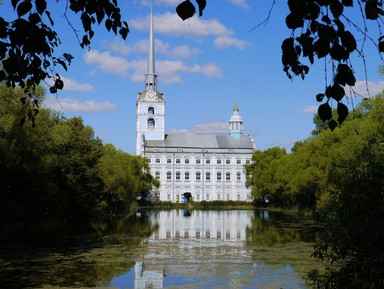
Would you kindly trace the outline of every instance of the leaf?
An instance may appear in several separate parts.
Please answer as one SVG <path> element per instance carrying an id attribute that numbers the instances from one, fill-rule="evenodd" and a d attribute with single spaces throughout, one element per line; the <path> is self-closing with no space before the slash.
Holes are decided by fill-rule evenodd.
<path id="1" fill-rule="evenodd" d="M 328 86 L 326 89 L 325 93 L 328 98 L 332 98 L 336 100 L 337 101 L 339 101 L 344 97 L 345 93 L 344 89 L 337 83 L 335 83 L 331 86 Z"/>
<path id="2" fill-rule="evenodd" d="M 62 90 L 64 86 L 64 82 L 60 79 L 56 79 L 55 82 L 55 86 L 58 90 Z"/>
<path id="3" fill-rule="evenodd" d="M 347 117 L 348 115 L 348 107 L 342 103 L 340 102 L 338 102 L 337 110 L 338 116 L 338 120 L 339 124 L 342 124 Z"/>
<path id="4" fill-rule="evenodd" d="M 330 5 L 330 9 L 334 17 L 335 18 L 339 18 L 343 12 L 344 6 L 337 0 L 333 0 Z"/>
<path id="5" fill-rule="evenodd" d="M 52 27 L 54 24 L 54 22 L 52 18 L 51 19 L 51 15 L 50 12 L 46 10 L 45 12 L 48 17 L 49 20 Z"/>
<path id="6" fill-rule="evenodd" d="M 17 3 L 21 0 L 12 0 L 11 2 L 14 9 L 16 9 Z"/>
<path id="7" fill-rule="evenodd" d="M 333 130 L 334 132 L 334 130 L 337 126 L 338 125 L 336 121 L 332 119 L 331 119 L 328 124 L 328 125 L 332 132 Z"/>
<path id="8" fill-rule="evenodd" d="M 325 96 L 325 94 L 321 93 L 320 93 L 316 95 L 316 100 L 319 102 L 323 101 L 323 100 Z"/>
<path id="9" fill-rule="evenodd" d="M 342 47 L 339 43 L 335 43 L 331 48 L 330 51 L 330 55 L 333 59 L 337 61 L 341 61 L 347 59 L 349 55 L 350 54 L 346 52 L 343 46 Z"/>
<path id="10" fill-rule="evenodd" d="M 57 88 L 55 86 L 51 86 L 50 89 L 49 89 L 52 94 L 57 93 Z"/>
<path id="11" fill-rule="evenodd" d="M 379 52 L 384 52 L 384 42 L 382 41 L 378 43 Z"/>
<path id="12" fill-rule="evenodd" d="M 21 3 L 17 6 L 17 13 L 19 18 L 28 13 L 32 8 L 32 3 L 30 2 L 25 1 Z"/>
<path id="13" fill-rule="evenodd" d="M 344 64 L 339 64 L 337 69 L 337 73 L 335 77 L 334 82 L 344 86 L 347 84 L 350 86 L 354 86 L 356 81 L 356 79 L 351 68 L 348 65 Z"/>
<path id="14" fill-rule="evenodd" d="M 198 2 L 199 10 L 199 16 L 201 17 L 203 14 L 203 10 L 205 9 L 206 5 L 206 0 L 196 0 L 197 4 Z"/>
<path id="15" fill-rule="evenodd" d="M 46 0 L 36 0 L 35 3 L 37 12 L 41 15 L 43 14 L 47 7 L 47 3 Z"/>
<path id="16" fill-rule="evenodd" d="M 350 31 L 346 31 L 342 33 L 341 32 L 340 36 L 342 44 L 346 49 L 349 52 L 353 52 L 357 47 L 356 41 L 354 37 Z"/>
<path id="17" fill-rule="evenodd" d="M 366 18 L 371 20 L 375 20 L 378 18 L 379 12 L 378 5 L 378 1 L 376 0 L 367 0 L 366 3 L 365 8 L 365 12 Z"/>
<path id="18" fill-rule="evenodd" d="M 178 15 L 183 21 L 191 17 L 195 14 L 196 11 L 194 5 L 189 1 L 191 0 L 186 0 L 178 5 L 176 9 L 176 11 Z"/>
<path id="19" fill-rule="evenodd" d="M 82 24 L 85 32 L 86 31 L 92 30 L 91 29 L 91 19 L 88 14 L 89 13 L 83 12 L 81 16 Z"/>
<path id="20" fill-rule="evenodd" d="M 332 110 L 328 102 L 325 103 L 319 106 L 318 111 L 319 116 L 322 121 L 324 122 L 328 120 L 332 119 Z"/>
<path id="21" fill-rule="evenodd" d="M 302 17 L 303 16 L 297 15 L 299 14 L 290 13 L 286 18 L 286 26 L 290 29 L 295 29 L 303 26 L 304 25 L 304 21 Z"/>
<path id="22" fill-rule="evenodd" d="M 347 7 L 353 7 L 353 0 L 342 0 L 342 4 Z"/>

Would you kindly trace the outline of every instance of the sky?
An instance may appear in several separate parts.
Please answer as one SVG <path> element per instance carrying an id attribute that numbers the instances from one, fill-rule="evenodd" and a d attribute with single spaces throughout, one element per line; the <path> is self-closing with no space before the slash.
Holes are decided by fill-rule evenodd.
<path id="1" fill-rule="evenodd" d="M 289 79 L 282 70 L 281 57 L 281 42 L 292 33 L 284 24 L 288 9 L 285 1 L 278 1 L 271 11 L 272 0 L 208 0 L 202 17 L 195 16 L 183 22 L 174 11 L 180 0 L 153 0 L 156 71 L 158 78 L 158 90 L 164 94 L 166 105 L 166 133 L 176 132 L 217 133 L 228 132 L 228 123 L 236 102 L 244 122 L 244 133 L 253 137 L 259 151 L 276 146 L 289 150 L 295 142 L 306 139 L 314 128 L 313 117 L 319 104 L 315 98 L 316 94 L 324 92 L 326 83 L 324 59 L 318 60 L 310 68 L 310 72 L 304 81 L 300 78 Z M 62 43 L 56 53 L 67 52 L 75 56 L 67 72 L 58 70 L 64 81 L 64 89 L 54 96 L 48 92 L 44 105 L 62 112 L 66 117 L 81 116 L 85 124 L 93 127 L 96 136 L 130 154 L 135 154 L 136 120 L 136 94 L 144 90 L 144 76 L 147 66 L 150 4 L 149 0 L 119 0 L 123 18 L 128 22 L 130 33 L 125 41 L 101 27 L 95 27 L 95 34 L 90 49 L 81 49 L 73 30 L 64 17 L 65 1 L 47 1 L 55 21 L 55 26 Z M 378 67 L 382 62 L 374 46 L 369 41 L 363 42 L 360 36 L 358 46 L 364 46 L 366 56 L 364 69 L 362 58 L 357 55 L 352 59 L 357 80 L 356 91 L 368 98 L 366 82 L 372 97 L 384 89 L 383 77 L 377 74 Z M 9 1 L 4 1 L 0 8 L 0 16 L 15 14 Z M 67 14 L 72 26 L 80 31 L 82 27 L 75 15 Z M 345 103 L 352 109 L 361 99 L 350 97 Z M 257 26 L 269 16 L 268 21 L 264 25 Z M 328 84 L 332 80 L 328 74 Z M 350 14 L 354 17 L 355 9 Z"/>

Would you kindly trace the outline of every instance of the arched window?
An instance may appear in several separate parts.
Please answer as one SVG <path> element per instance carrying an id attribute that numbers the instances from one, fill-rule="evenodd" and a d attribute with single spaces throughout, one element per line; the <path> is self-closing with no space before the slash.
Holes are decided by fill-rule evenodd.
<path id="1" fill-rule="evenodd" d="M 155 114 L 155 110 L 154 107 L 149 107 L 148 110 L 148 114 L 150 115 L 154 115 Z"/>
<path id="2" fill-rule="evenodd" d="M 155 120 L 153 118 L 149 118 L 147 121 L 147 127 L 150 129 L 154 129 L 155 127 Z"/>

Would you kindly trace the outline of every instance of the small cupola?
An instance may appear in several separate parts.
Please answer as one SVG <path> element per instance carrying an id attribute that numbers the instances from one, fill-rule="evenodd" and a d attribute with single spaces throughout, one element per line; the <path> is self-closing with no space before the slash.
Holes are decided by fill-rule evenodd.
<path id="1" fill-rule="evenodd" d="M 230 119 L 229 124 L 230 135 L 233 137 L 238 139 L 242 137 L 243 135 L 243 120 L 239 113 L 239 109 L 237 103 L 236 103 L 233 109 L 233 113 Z"/>

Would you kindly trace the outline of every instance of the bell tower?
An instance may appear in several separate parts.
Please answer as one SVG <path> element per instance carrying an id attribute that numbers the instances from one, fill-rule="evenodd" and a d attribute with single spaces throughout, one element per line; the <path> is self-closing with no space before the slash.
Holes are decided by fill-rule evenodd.
<path id="1" fill-rule="evenodd" d="M 150 23 L 149 32 L 149 50 L 148 57 L 147 72 L 145 75 L 145 88 L 143 92 L 139 93 L 138 92 L 136 105 L 137 109 L 136 122 L 136 155 L 143 155 L 144 151 L 145 140 L 164 140 L 165 136 L 165 106 L 164 95 L 157 90 L 157 76 L 155 72 L 154 34 L 153 25 L 152 1 L 151 3 Z"/>

